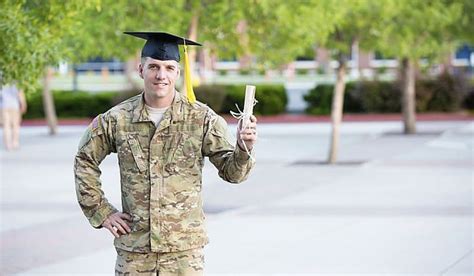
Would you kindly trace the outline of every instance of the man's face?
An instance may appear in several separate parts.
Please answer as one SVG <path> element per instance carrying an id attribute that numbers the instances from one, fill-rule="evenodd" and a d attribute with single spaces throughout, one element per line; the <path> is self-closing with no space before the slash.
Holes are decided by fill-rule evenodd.
<path id="1" fill-rule="evenodd" d="M 139 72 L 140 76 L 144 81 L 145 93 L 149 96 L 156 99 L 161 98 L 173 97 L 175 88 L 175 84 L 178 79 L 180 75 L 180 71 L 178 62 L 171 60 L 166 60 L 166 61 L 154 59 L 149 57 L 146 57 L 145 61 L 140 64 L 139 68 Z"/>

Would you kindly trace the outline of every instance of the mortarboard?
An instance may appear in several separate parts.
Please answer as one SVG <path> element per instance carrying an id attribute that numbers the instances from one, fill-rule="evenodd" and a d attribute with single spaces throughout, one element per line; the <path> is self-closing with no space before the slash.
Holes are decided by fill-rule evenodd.
<path id="1" fill-rule="evenodd" d="M 174 60 L 178 62 L 180 61 L 180 57 L 178 45 L 183 45 L 184 51 L 185 75 L 185 84 L 186 94 L 191 103 L 196 101 L 196 99 L 192 88 L 191 75 L 191 70 L 187 53 L 187 45 L 203 46 L 201 44 L 188 39 L 164 32 L 125 32 L 123 33 L 147 40 L 142 49 L 141 56 L 144 57 L 149 57 L 160 60 Z"/>

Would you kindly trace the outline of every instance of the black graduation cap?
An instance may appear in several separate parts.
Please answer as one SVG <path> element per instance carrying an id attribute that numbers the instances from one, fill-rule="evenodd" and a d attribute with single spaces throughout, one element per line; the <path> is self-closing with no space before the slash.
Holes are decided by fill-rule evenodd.
<path id="1" fill-rule="evenodd" d="M 201 44 L 188 39 L 164 32 L 123 32 L 126 34 L 130 35 L 147 40 L 142 50 L 141 57 L 150 57 L 154 59 L 163 60 L 174 60 L 178 62 L 180 61 L 180 57 L 178 45 L 189 45 L 202 46 Z"/>

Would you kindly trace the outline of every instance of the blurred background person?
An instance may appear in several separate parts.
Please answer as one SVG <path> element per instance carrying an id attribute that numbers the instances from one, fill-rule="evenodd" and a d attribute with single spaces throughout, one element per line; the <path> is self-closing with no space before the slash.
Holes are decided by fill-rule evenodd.
<path id="1" fill-rule="evenodd" d="M 3 127 L 3 139 L 5 148 L 9 151 L 19 148 L 19 132 L 22 114 L 26 113 L 27 107 L 25 96 L 23 91 L 17 88 L 16 84 L 7 84 L 1 87 L 0 100 L 0 105 L 2 120 L 1 120 Z"/>

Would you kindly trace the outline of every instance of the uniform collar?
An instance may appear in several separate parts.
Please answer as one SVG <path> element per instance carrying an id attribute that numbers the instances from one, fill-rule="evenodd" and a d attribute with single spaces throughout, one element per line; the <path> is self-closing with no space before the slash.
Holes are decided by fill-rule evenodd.
<path id="1" fill-rule="evenodd" d="M 183 103 L 184 99 L 181 93 L 175 90 L 175 95 L 172 103 L 169 109 L 165 113 L 162 121 L 160 124 L 159 128 L 163 128 L 171 123 L 171 119 L 175 122 L 184 120 L 183 107 Z M 144 96 L 144 92 L 142 92 L 140 96 L 136 102 L 133 112 L 133 116 L 132 121 L 133 123 L 142 122 L 146 122 L 151 121 L 148 112 L 145 107 Z"/>

